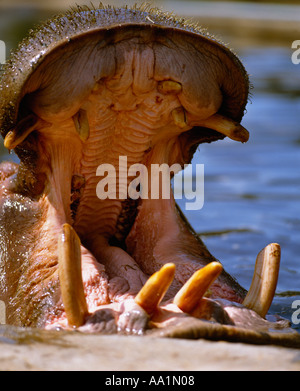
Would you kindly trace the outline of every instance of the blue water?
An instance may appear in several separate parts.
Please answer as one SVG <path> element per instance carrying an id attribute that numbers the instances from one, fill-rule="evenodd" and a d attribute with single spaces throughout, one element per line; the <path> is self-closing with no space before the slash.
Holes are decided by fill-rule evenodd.
<path id="1" fill-rule="evenodd" d="M 237 279 L 241 285 L 248 289 L 251 283 L 257 253 L 270 242 L 278 242 L 282 248 L 281 268 L 277 290 L 271 310 L 291 320 L 293 301 L 300 299 L 300 125 L 299 117 L 300 109 L 300 65 L 292 65 L 290 45 L 276 46 L 272 40 L 272 47 L 261 43 L 240 45 L 236 50 L 250 75 L 253 88 L 250 101 L 242 124 L 250 131 L 249 143 L 241 144 L 227 139 L 216 143 L 204 145 L 196 152 L 193 163 L 205 164 L 205 198 L 204 207 L 198 211 L 184 211 L 197 232 L 202 233 L 202 237 L 209 249 L 224 265 L 225 269 Z M 17 42 L 38 19 L 31 12 L 15 11 L 11 14 L 12 20 L 4 14 L 0 15 L 0 39 L 5 40 L 9 49 L 15 46 Z M 8 157 L 1 144 L 0 151 L 2 161 Z M 184 209 L 184 201 L 178 201 L 179 205 Z M 299 325 L 292 325 L 300 330 Z M 231 41 L 230 36 L 225 41 Z"/>

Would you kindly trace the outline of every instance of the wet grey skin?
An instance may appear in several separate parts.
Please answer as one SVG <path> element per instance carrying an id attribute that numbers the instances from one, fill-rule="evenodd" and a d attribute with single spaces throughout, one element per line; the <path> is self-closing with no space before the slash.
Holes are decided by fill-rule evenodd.
<path id="1" fill-rule="evenodd" d="M 0 125 L 5 147 L 16 152 L 21 164 L 5 162 L 0 166 L 0 299 L 5 302 L 8 324 L 24 327 L 75 329 L 84 332 L 135 334 L 170 337 L 219 339 L 255 343 L 270 343 L 299 347 L 299 335 L 290 328 L 286 320 L 267 316 L 275 291 L 279 268 L 280 246 L 274 242 L 259 253 L 252 285 L 248 293 L 228 274 L 210 253 L 177 206 L 172 195 L 169 199 L 145 199 L 131 200 L 127 195 L 102 200 L 97 197 L 97 185 L 106 175 L 97 173 L 97 167 L 103 164 L 113 165 L 119 178 L 118 164 L 120 156 L 126 156 L 128 167 L 140 162 L 148 168 L 153 164 L 189 164 L 199 144 L 230 138 L 245 143 L 248 139 L 249 133 L 241 124 L 248 98 L 249 80 L 243 65 L 234 53 L 199 27 L 149 6 L 118 9 L 100 6 L 99 8 L 78 7 L 43 24 L 30 34 L 19 46 L 5 66 L 1 76 L 0 99 Z M 122 183 L 117 190 L 123 191 L 129 183 Z"/>

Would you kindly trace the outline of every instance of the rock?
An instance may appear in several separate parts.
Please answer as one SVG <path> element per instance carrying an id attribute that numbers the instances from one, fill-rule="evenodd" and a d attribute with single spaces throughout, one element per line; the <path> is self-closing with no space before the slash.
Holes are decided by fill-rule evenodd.
<path id="1" fill-rule="evenodd" d="M 137 336 L 110 336 L 83 334 L 77 332 L 24 330 L 6 326 L 0 326 L 0 371 L 32 371 L 41 370 L 48 371 L 52 370 L 65 371 L 69 370 L 108 371 L 187 371 L 226 370 L 293 371 L 300 371 L 300 350 L 274 347 L 275 346 L 256 346 L 237 343 L 213 342 L 201 340 L 168 339 Z"/>

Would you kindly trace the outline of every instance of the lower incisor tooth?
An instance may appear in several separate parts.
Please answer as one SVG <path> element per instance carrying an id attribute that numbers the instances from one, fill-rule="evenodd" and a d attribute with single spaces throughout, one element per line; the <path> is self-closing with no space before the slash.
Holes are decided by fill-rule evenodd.
<path id="1" fill-rule="evenodd" d="M 272 243 L 263 249 L 257 256 L 253 278 L 249 291 L 243 303 L 244 306 L 257 312 L 261 317 L 265 317 L 271 305 L 275 292 L 277 284 L 279 272 L 281 251 L 280 245 L 276 243 Z"/>
<path id="2" fill-rule="evenodd" d="M 79 327 L 83 325 L 88 312 L 84 291 L 82 279 L 81 264 L 81 246 L 79 238 L 73 229 L 69 224 L 63 224 L 63 231 L 59 238 L 58 247 L 59 271 L 59 275 L 62 299 L 69 325 L 73 327 Z"/>
<path id="3" fill-rule="evenodd" d="M 167 291 L 174 278 L 175 272 L 175 265 L 172 263 L 168 263 L 163 266 L 160 270 L 152 275 L 147 281 L 143 287 L 135 298 L 135 302 L 139 305 L 150 315 L 154 313 Z"/>
<path id="4" fill-rule="evenodd" d="M 212 262 L 197 271 L 196 271 L 180 290 L 175 297 L 173 302 L 184 312 L 189 314 L 195 309 L 207 290 L 217 277 L 219 276 L 223 269 L 221 264 L 218 262 Z"/>

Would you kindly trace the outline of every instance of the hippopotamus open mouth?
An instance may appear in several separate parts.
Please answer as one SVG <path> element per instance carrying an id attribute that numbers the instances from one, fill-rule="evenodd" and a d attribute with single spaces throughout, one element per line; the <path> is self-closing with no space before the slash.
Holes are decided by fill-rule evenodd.
<path id="1" fill-rule="evenodd" d="M 139 163 L 148 168 L 154 164 L 188 164 L 199 144 L 228 137 L 245 143 L 248 139 L 248 131 L 240 124 L 248 98 L 249 83 L 247 73 L 239 60 L 230 50 L 198 28 L 161 11 L 142 8 L 78 8 L 64 15 L 53 18 L 30 35 L 20 46 L 6 65 L 1 82 L 0 123 L 5 147 L 15 150 L 20 159 L 20 164 L 2 163 L 0 174 L 1 185 L 0 218 L 1 241 L 0 278 L 0 298 L 6 302 L 7 323 L 21 326 L 75 328 L 86 332 L 127 333 L 173 336 L 219 338 L 252 342 L 294 344 L 298 337 L 290 329 L 277 333 L 273 330 L 287 328 L 287 323 L 281 319 L 265 319 L 274 295 L 279 270 L 280 248 L 278 244 L 270 244 L 259 254 L 252 284 L 248 294 L 222 267 L 196 235 L 177 206 L 172 195 L 167 200 L 161 196 L 131 199 L 126 191 L 128 183 L 118 166 L 120 156 L 126 156 L 127 167 Z M 108 164 L 116 168 L 117 192 L 103 200 L 97 195 L 97 184 L 107 175 L 97 167 Z"/>

